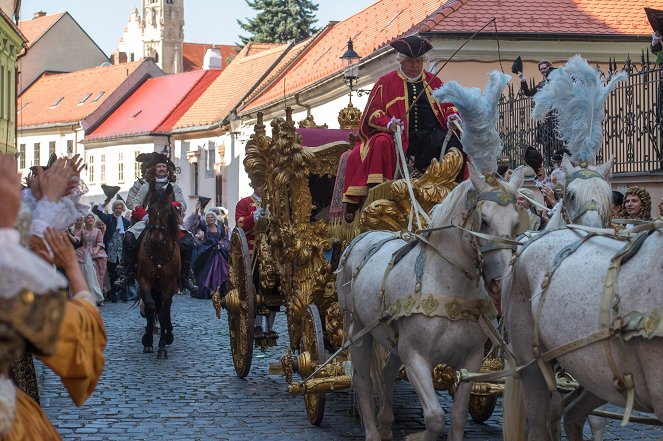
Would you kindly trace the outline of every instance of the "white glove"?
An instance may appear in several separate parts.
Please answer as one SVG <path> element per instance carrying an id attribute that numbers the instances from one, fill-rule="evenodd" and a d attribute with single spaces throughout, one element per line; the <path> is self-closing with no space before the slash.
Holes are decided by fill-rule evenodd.
<path id="1" fill-rule="evenodd" d="M 459 114 L 451 114 L 447 119 L 447 129 L 456 131 L 458 130 L 458 126 L 462 125 L 462 120 Z"/>
<path id="2" fill-rule="evenodd" d="M 526 79 L 523 73 L 520 73 L 518 76 L 521 82 L 526 82 Z"/>
<path id="3" fill-rule="evenodd" d="M 386 127 L 387 129 L 387 131 L 389 131 L 391 126 L 394 124 L 402 125 L 402 121 L 401 120 L 394 117 L 392 117 L 392 119 L 388 122 Z"/>

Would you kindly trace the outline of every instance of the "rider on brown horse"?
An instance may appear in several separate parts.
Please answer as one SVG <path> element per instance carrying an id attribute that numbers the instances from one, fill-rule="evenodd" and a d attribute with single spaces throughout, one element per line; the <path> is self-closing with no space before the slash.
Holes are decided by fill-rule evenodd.
<path id="1" fill-rule="evenodd" d="M 127 205 L 146 207 L 150 200 L 149 187 L 150 183 L 154 182 L 157 191 L 165 187 L 169 182 L 172 186 L 175 200 L 181 204 L 183 213 L 187 210 L 181 187 L 176 183 L 175 168 L 173 163 L 164 155 L 157 153 L 152 153 L 150 161 L 146 163 L 145 182 L 140 188 L 135 197 L 127 201 Z M 117 288 L 126 288 L 132 283 L 136 276 L 136 260 L 141 234 L 149 220 L 143 219 L 128 230 L 125 235 L 123 242 L 123 252 L 121 264 L 118 268 L 118 274 L 122 277 L 116 281 Z M 194 247 L 194 241 L 191 234 L 185 234 L 181 240 L 181 253 L 182 269 L 181 274 L 182 286 L 191 291 L 197 289 L 190 277 L 191 271 L 191 260 Z"/>

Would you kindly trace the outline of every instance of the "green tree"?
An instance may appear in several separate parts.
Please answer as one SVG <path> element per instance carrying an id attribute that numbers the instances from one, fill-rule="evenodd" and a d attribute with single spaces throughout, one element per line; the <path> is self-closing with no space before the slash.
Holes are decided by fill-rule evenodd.
<path id="1" fill-rule="evenodd" d="M 318 10 L 318 4 L 308 0 L 245 0 L 250 7 L 258 12 L 255 18 L 237 21 L 241 28 L 251 34 L 250 36 L 240 36 L 241 46 L 251 41 L 283 43 L 293 40 L 300 41 L 312 35 L 316 30 L 313 25 L 316 20 L 314 12 Z"/>

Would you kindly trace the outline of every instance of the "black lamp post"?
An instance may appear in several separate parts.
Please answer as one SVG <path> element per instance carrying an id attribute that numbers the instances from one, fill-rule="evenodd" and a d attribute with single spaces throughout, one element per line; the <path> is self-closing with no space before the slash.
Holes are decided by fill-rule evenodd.
<path id="1" fill-rule="evenodd" d="M 354 87 L 357 83 L 359 78 L 358 73 L 359 67 L 358 62 L 361 58 L 360 55 L 355 52 L 353 48 L 353 42 L 350 37 L 347 44 L 347 49 L 344 54 L 340 58 L 346 61 L 346 66 L 343 77 L 344 83 L 349 87 L 350 91 L 350 98 Z"/>

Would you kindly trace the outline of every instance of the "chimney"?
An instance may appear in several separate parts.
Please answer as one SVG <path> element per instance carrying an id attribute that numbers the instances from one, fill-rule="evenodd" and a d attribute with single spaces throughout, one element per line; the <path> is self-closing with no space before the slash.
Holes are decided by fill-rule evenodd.
<path id="1" fill-rule="evenodd" d="M 222 67 L 222 63 L 221 52 L 220 48 L 213 47 L 206 50 L 203 62 L 203 67 L 202 65 L 203 70 L 220 70 Z"/>
<path id="2" fill-rule="evenodd" d="M 33 19 L 34 19 L 46 16 L 46 12 L 41 10 L 36 12 L 33 15 Z"/>

